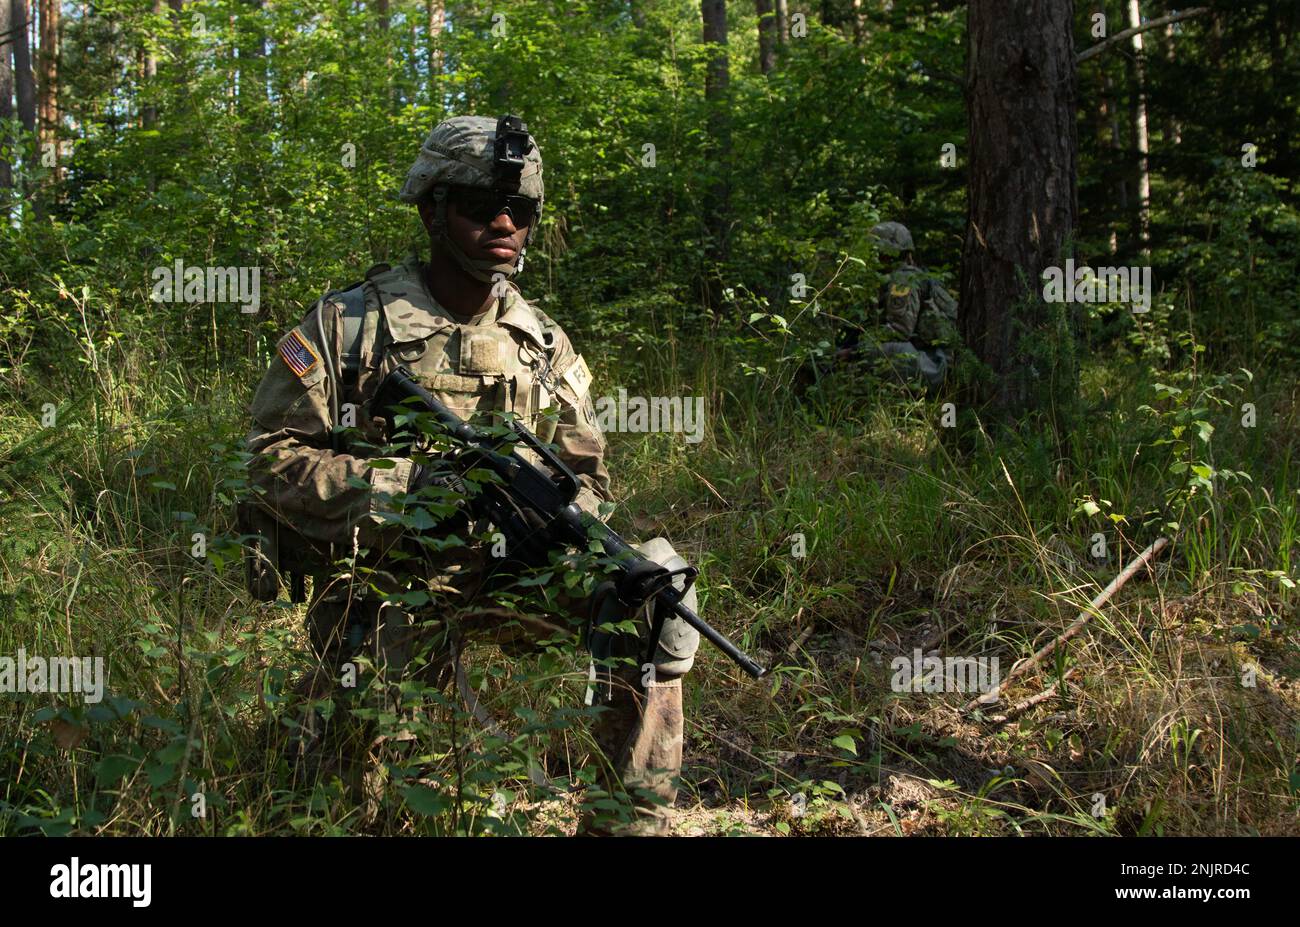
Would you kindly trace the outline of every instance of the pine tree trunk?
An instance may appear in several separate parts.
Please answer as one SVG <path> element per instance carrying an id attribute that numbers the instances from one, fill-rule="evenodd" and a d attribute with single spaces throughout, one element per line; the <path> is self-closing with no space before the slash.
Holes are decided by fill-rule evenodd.
<path id="1" fill-rule="evenodd" d="M 0 126 L 3 126 L 3 139 L 0 139 L 8 148 L 9 123 L 13 115 L 12 97 L 14 88 L 13 83 L 12 52 L 13 43 L 10 34 L 12 17 L 11 5 L 5 0 L 0 0 Z M 0 191 L 6 191 L 12 187 L 12 165 L 7 155 L 0 159 Z M 7 195 L 0 199 L 0 208 L 7 207 Z"/>
<path id="2" fill-rule="evenodd" d="M 56 162 L 54 172 L 57 179 L 58 77 L 59 42 L 60 30 L 60 0 L 40 0 L 40 46 L 38 58 L 39 73 L 37 79 L 38 101 L 38 123 L 42 150 L 52 144 Z"/>
<path id="3" fill-rule="evenodd" d="M 1108 62 L 1101 60 L 1098 65 L 1102 73 L 1102 106 L 1108 124 L 1104 129 L 1106 147 L 1110 150 L 1107 173 L 1112 178 L 1116 194 L 1116 204 L 1117 216 L 1111 218 L 1108 239 L 1109 254 L 1113 258 L 1119 254 L 1120 246 L 1119 227 L 1129 217 L 1130 185 L 1123 135 L 1121 112 L 1121 95 L 1117 90 Z M 1116 5 L 1115 0 L 1106 0 L 1099 7 L 1105 13 L 1108 24 L 1123 20 L 1122 0 Z"/>
<path id="4" fill-rule="evenodd" d="M 755 0 L 755 7 L 758 18 L 758 43 L 759 47 L 758 58 L 760 72 L 766 75 L 774 69 L 777 40 L 776 31 L 776 22 L 772 0 Z"/>
<path id="5" fill-rule="evenodd" d="M 1005 422 L 1039 413 L 1060 440 L 1069 426 L 1078 377 L 1071 304 L 1047 303 L 1042 294 L 1044 268 L 1060 265 L 1077 216 L 1076 165 L 1077 160 L 1075 62 L 1071 0 L 972 0 L 968 7 L 969 166 L 968 223 L 962 258 L 960 327 L 967 348 L 987 370 L 960 383 L 962 406 Z"/>
<path id="6" fill-rule="evenodd" d="M 12 0 L 11 11 L 11 29 L 13 33 L 13 66 L 18 118 L 25 130 L 34 133 L 36 129 L 36 100 L 34 78 L 32 71 L 29 33 L 30 19 L 28 0 Z"/>
<path id="7" fill-rule="evenodd" d="M 1122 133 L 1118 99 L 1115 92 L 1113 79 L 1108 73 L 1103 79 L 1102 113 L 1105 123 L 1103 130 L 1105 140 L 1112 153 L 1111 160 L 1112 170 L 1121 169 L 1124 162 Z M 1128 214 L 1128 180 L 1122 175 L 1116 185 L 1117 203 L 1121 219 Z M 1118 253 L 1119 243 L 1117 229 L 1112 225 L 1108 238 L 1110 255 L 1114 256 Z"/>
<path id="8" fill-rule="evenodd" d="M 155 82 L 158 68 L 156 54 L 150 49 L 145 51 L 144 78 L 149 93 L 153 92 L 152 86 Z M 142 122 L 145 129 L 150 129 L 154 127 L 157 121 L 157 109 L 151 102 L 142 107 Z M 162 10 L 162 0 L 153 0 L 152 11 L 156 17 Z"/>
<path id="9" fill-rule="evenodd" d="M 445 26 L 445 0 L 427 0 L 428 40 L 428 67 L 431 85 L 431 95 L 443 71 L 443 55 L 441 49 L 441 39 Z"/>
<path id="10" fill-rule="evenodd" d="M 267 65 L 268 49 L 262 12 L 266 0 L 245 0 L 246 11 L 239 41 L 239 82 L 238 105 L 247 120 L 254 125 L 267 118 L 266 107 L 268 102 L 267 83 Z"/>
<path id="11" fill-rule="evenodd" d="M 730 224 L 729 187 L 727 176 L 730 142 L 730 122 L 728 109 L 729 67 L 727 45 L 728 39 L 725 0 L 702 0 L 703 40 L 714 45 L 705 72 L 705 94 L 712 153 L 714 181 L 711 185 L 706 207 L 710 258 L 716 262 L 726 261 L 729 252 L 729 228 Z M 710 290 L 715 299 L 719 290 L 711 285 Z"/>
<path id="12" fill-rule="evenodd" d="M 1165 140 L 1168 145 L 1178 145 L 1181 141 L 1181 124 L 1175 116 L 1171 115 L 1166 118 L 1165 129 Z M 1166 61 L 1171 65 L 1176 62 L 1175 41 L 1175 33 L 1173 23 L 1164 26 Z"/>
<path id="13" fill-rule="evenodd" d="M 391 73 L 392 59 L 389 30 L 391 21 L 389 0 L 375 0 L 375 9 L 377 14 L 379 34 L 384 56 L 386 79 L 391 80 Z"/>

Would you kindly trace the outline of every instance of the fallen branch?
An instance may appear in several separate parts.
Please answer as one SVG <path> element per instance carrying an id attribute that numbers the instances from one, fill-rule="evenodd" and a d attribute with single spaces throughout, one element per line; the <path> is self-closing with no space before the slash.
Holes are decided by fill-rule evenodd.
<path id="1" fill-rule="evenodd" d="M 1077 675 L 1077 667 L 1071 667 L 1062 677 L 1040 693 L 1025 699 L 1015 704 L 1004 714 L 990 718 L 990 722 L 996 724 L 1004 724 L 1019 717 L 1031 708 L 1053 697 L 1057 692 L 1061 682 L 1069 680 Z"/>
<path id="2" fill-rule="evenodd" d="M 996 702 L 1001 692 L 1013 679 L 1036 666 L 1059 646 L 1079 632 L 1102 605 L 1106 602 L 1140 569 L 1159 553 L 1169 543 L 1167 538 L 1160 537 L 1124 568 L 1101 593 L 1096 596 L 1067 629 L 1025 661 L 1017 665 L 990 691 L 979 696 L 964 706 L 963 712 L 969 712 L 980 706 L 985 706 Z"/>
<path id="3" fill-rule="evenodd" d="M 791 656 L 809 640 L 813 634 L 815 629 L 815 625 L 811 625 L 802 632 L 800 636 L 789 645 L 786 650 L 787 655 Z"/>
<path id="4" fill-rule="evenodd" d="M 1113 35 L 1080 53 L 1076 56 L 1076 65 L 1098 55 L 1109 47 L 1134 35 L 1148 30 L 1203 14 L 1209 11 L 1209 7 L 1198 7 L 1178 13 L 1172 14 L 1152 20 L 1135 27 L 1131 27 Z"/>

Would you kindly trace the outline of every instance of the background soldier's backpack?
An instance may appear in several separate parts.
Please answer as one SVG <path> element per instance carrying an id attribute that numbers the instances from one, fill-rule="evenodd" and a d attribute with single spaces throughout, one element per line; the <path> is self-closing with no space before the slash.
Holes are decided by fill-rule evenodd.
<path id="1" fill-rule="evenodd" d="M 915 330 L 916 342 L 921 346 L 956 347 L 961 339 L 957 328 L 958 308 L 956 301 L 940 283 L 927 277 L 921 287 L 920 308 Z"/>
<path id="2" fill-rule="evenodd" d="M 884 321 L 904 339 L 915 342 L 920 347 L 940 346 L 953 347 L 960 341 L 957 329 L 957 303 L 942 285 L 920 269 L 909 265 L 896 270 L 884 284 L 882 295 Z"/>
<path id="3" fill-rule="evenodd" d="M 904 340 L 910 340 L 917 325 L 921 307 L 919 274 L 914 268 L 904 267 L 893 272 L 883 286 L 881 296 L 884 322 Z"/>

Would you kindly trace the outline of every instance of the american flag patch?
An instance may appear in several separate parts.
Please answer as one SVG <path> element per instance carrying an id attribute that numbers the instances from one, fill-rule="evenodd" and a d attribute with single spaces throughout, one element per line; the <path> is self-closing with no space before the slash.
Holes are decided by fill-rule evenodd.
<path id="1" fill-rule="evenodd" d="M 281 357 L 288 366 L 299 378 L 303 378 L 312 371 L 319 362 L 319 358 L 302 334 L 295 327 L 281 343 L 279 347 L 279 353 Z"/>

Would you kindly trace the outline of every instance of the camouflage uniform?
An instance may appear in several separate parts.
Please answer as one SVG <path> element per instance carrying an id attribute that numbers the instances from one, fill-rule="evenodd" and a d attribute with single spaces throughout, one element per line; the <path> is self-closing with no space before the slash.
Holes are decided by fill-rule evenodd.
<path id="1" fill-rule="evenodd" d="M 849 350 L 866 359 L 887 359 L 894 369 L 906 378 L 923 380 L 930 390 L 938 389 L 942 384 L 954 350 L 959 342 L 956 301 L 934 277 L 912 262 L 913 241 L 909 231 L 899 223 L 885 222 L 872 228 L 872 236 L 881 251 L 904 255 L 903 259 L 890 273 L 880 290 L 877 307 L 884 328 L 876 338 L 864 337 Z"/>
<path id="2" fill-rule="evenodd" d="M 463 418 L 513 412 L 573 470 L 582 486 L 576 504 L 599 518 L 599 504 L 610 499 L 604 440 L 596 421 L 587 366 L 559 325 L 524 299 L 511 282 L 498 280 L 491 309 L 470 320 L 458 320 L 437 303 L 425 284 L 428 266 L 413 259 L 395 268 L 373 267 L 362 284 L 326 295 L 283 340 L 254 397 L 249 450 L 262 456 L 254 477 L 262 506 L 280 522 L 335 555 L 350 556 L 355 548 L 368 548 L 373 575 L 337 578 L 322 570 L 315 575 L 307 622 L 313 645 L 327 668 L 347 658 L 365 638 L 387 674 L 403 672 L 427 629 L 417 628 L 415 616 L 376 595 L 404 589 L 385 556 L 398 542 L 397 529 L 382 519 L 394 496 L 412 489 L 413 465 L 409 458 L 391 458 L 373 468 L 361 444 L 383 445 L 388 437 L 383 420 L 370 417 L 370 403 L 385 375 L 404 364 L 430 392 Z M 699 634 L 676 618 L 666 623 L 655 658 L 655 676 L 645 687 L 632 668 L 607 674 L 598 690 L 609 694 L 595 735 L 626 787 L 641 786 L 671 805 L 680 771 L 683 727 L 681 677 L 692 666 Z M 477 180 L 464 170 L 490 161 L 493 120 L 462 116 L 434 128 L 408 178 L 402 198 L 414 202 L 432 184 L 447 180 L 439 158 L 455 156 L 453 179 L 468 186 Z M 448 551 L 423 580 L 452 603 L 472 606 L 489 572 L 488 543 L 475 541 Z M 645 555 L 675 569 L 685 564 L 662 538 L 639 546 Z M 639 806 L 651 830 L 661 829 L 667 811 L 644 799 Z M 612 597 L 605 597 L 595 623 L 630 617 Z M 359 435 L 340 447 L 333 426 L 347 421 L 350 412 Z M 636 644 L 624 637 L 605 642 L 612 656 L 635 656 Z M 546 634 L 556 626 L 530 616 L 519 616 L 525 633 Z M 525 193 L 540 201 L 540 156 L 534 172 L 525 175 Z M 697 607 L 692 589 L 686 604 Z"/>

